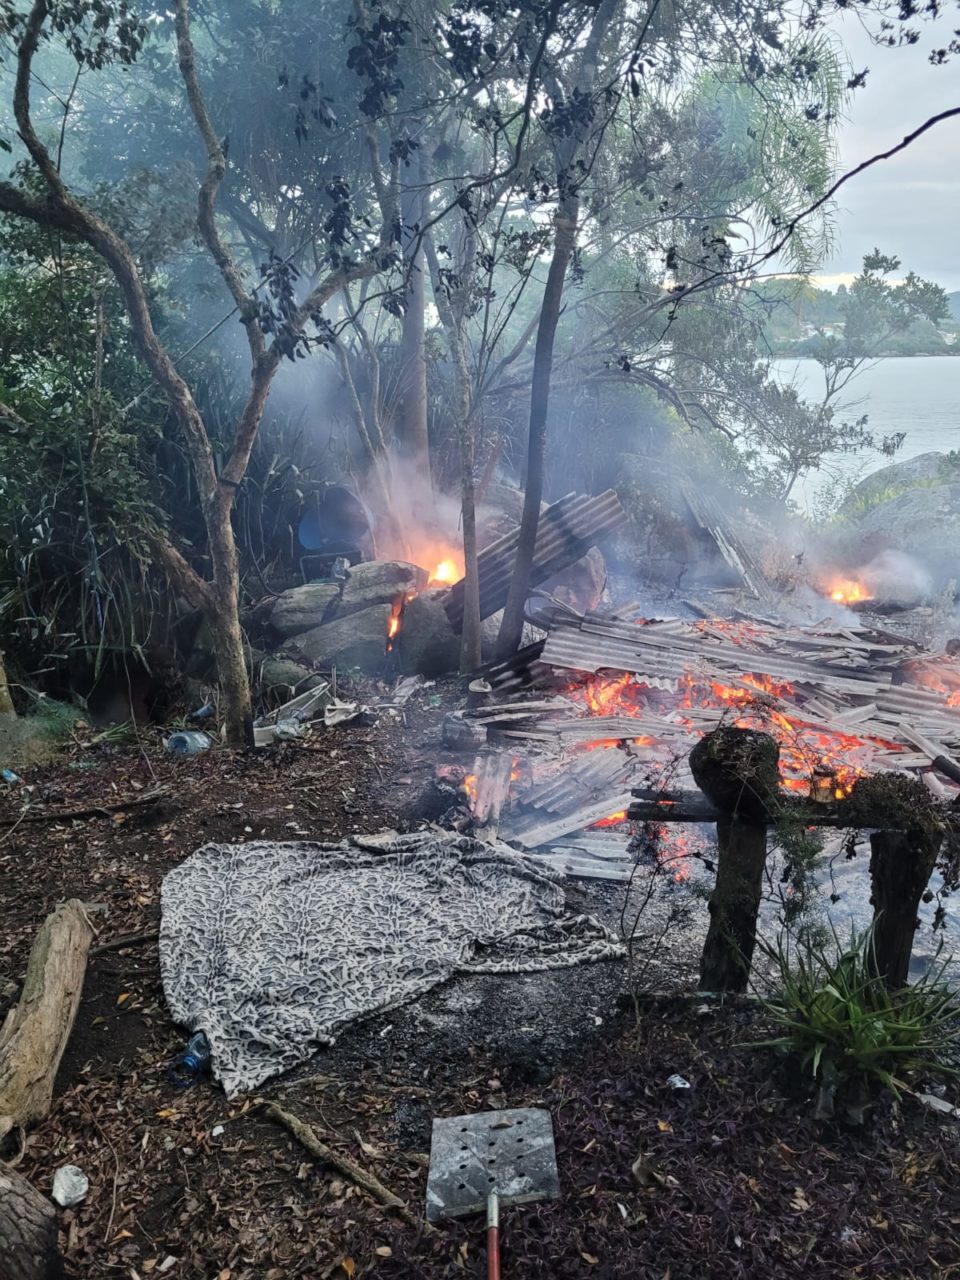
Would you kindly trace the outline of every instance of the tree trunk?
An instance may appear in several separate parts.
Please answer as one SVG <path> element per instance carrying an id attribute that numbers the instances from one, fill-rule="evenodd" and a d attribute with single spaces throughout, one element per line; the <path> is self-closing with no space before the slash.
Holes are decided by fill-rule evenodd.
<path id="1" fill-rule="evenodd" d="M 414 461 L 425 480 L 430 481 L 425 338 L 425 315 L 424 262 L 421 250 L 410 261 L 407 307 L 404 313 L 401 337 L 401 403 L 400 412 L 402 428 L 401 439 L 405 454 Z"/>
<path id="2" fill-rule="evenodd" d="M 461 513 L 464 556 L 464 611 L 461 642 L 460 672 L 466 674 L 476 669 L 481 660 L 481 629 L 476 521 L 475 439 L 472 409 L 472 387 L 463 326 L 475 260 L 476 232 L 469 222 L 464 223 L 464 246 L 460 255 L 460 290 L 451 297 L 441 280 L 435 248 L 429 234 L 423 241 L 430 269 L 434 300 L 444 328 L 454 370 L 454 413 L 456 418 L 461 478 Z"/>
<path id="3" fill-rule="evenodd" d="M 226 743 L 233 747 L 253 747 L 253 723 L 251 693 L 239 614 L 239 570 L 236 544 L 231 519 L 232 489 L 228 488 L 217 494 L 205 513 L 210 540 L 210 551 L 213 570 L 211 606 L 206 613 L 213 643 L 223 704 L 222 717 Z"/>
<path id="4" fill-rule="evenodd" d="M 457 424 L 461 474 L 461 517 L 465 569 L 464 582 L 464 610 L 461 643 L 460 672 L 467 675 L 481 664 L 481 626 L 476 515 L 475 441 L 471 412 L 470 381 L 462 330 L 458 326 L 454 339 L 454 370 Z"/>
<path id="5" fill-rule="evenodd" d="M 709 901 L 710 922 L 701 958 L 699 986 L 701 990 L 743 992 L 747 989 L 756 936 L 756 926 L 762 892 L 763 874 L 767 853 L 766 822 L 751 818 L 725 816 L 717 822 L 718 854 L 716 883 Z"/>
<path id="6" fill-rule="evenodd" d="M 503 659 L 519 649 L 522 637 L 524 610 L 528 594 L 543 495 L 543 475 L 548 407 L 555 337 L 561 311 L 564 282 L 569 261 L 575 246 L 579 213 L 579 196 L 569 192 L 561 199 L 555 221 L 555 241 L 539 318 L 532 376 L 524 502 L 513 574 L 497 642 L 497 655 Z"/>
<path id="7" fill-rule="evenodd" d="M 27 1126 L 43 1118 L 50 1109 L 56 1073 L 73 1025 L 82 992 L 88 952 L 93 932 L 84 904 L 74 898 L 58 908 L 44 921 L 30 953 L 24 985 L 18 1004 L 9 1011 L 0 1032 L 0 1143 L 14 1128 Z"/>
<path id="8" fill-rule="evenodd" d="M 877 831 L 870 836 L 871 852 L 870 869 L 872 890 L 874 955 L 877 972 L 891 991 L 907 984 L 913 940 L 918 923 L 919 904 L 934 867 L 942 838 L 939 833 L 915 830 L 908 832 Z"/>
<path id="9" fill-rule="evenodd" d="M 0 1274 L 4 1280 L 63 1280 L 63 1263 L 58 1246 L 58 1225 L 55 1207 L 13 1170 L 0 1165 Z"/>
<path id="10" fill-rule="evenodd" d="M 407 273 L 407 305 L 403 315 L 400 348 L 401 363 L 400 382 L 400 404 L 401 442 L 405 455 L 413 460 L 429 485 L 430 479 L 426 354 L 425 343 L 425 276 L 426 265 L 421 236 L 425 210 L 423 159 L 421 154 L 415 168 L 422 190 L 403 192 L 401 203 L 404 227 L 410 238 L 405 254 L 405 269 Z"/>

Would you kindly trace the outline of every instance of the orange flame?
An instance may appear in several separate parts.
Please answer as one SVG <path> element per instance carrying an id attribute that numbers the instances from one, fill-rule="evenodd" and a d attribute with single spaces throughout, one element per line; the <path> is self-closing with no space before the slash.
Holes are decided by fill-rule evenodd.
<path id="1" fill-rule="evenodd" d="M 600 829 L 618 825 L 627 820 L 627 811 L 623 810 L 601 819 L 591 824 L 591 829 Z"/>
<path id="2" fill-rule="evenodd" d="M 856 579 L 841 578 L 830 582 L 827 587 L 827 593 L 830 599 L 836 603 L 847 605 L 872 599 L 872 592 Z"/>
<path id="3" fill-rule="evenodd" d="M 702 683 L 691 674 L 680 679 L 676 705 L 688 709 L 729 709 L 735 714 L 730 723 L 742 728 L 762 729 L 775 735 L 780 745 L 781 785 L 785 791 L 809 794 L 815 772 L 827 778 L 831 796 L 838 799 L 846 795 L 871 766 L 875 749 L 897 750 L 899 745 L 877 738 L 828 731 L 805 719 L 799 707 L 783 704 L 798 697 L 794 685 L 759 673 L 744 673 L 735 687 L 714 679 Z M 664 696 L 635 682 L 633 675 L 611 678 L 593 677 L 568 690 L 568 695 L 584 703 L 597 715 L 641 715 L 648 700 Z M 612 739 L 598 738 L 580 745 L 586 750 L 617 745 Z M 603 819 L 594 826 L 610 826 L 623 820 L 623 814 Z M 649 736 L 635 739 L 638 745 L 654 745 Z M 960 704 L 960 689 L 955 697 Z"/>
<path id="4" fill-rule="evenodd" d="M 454 559 L 445 558 L 438 563 L 430 575 L 428 585 L 446 585 L 451 584 L 458 580 L 461 574 Z"/>
<path id="5" fill-rule="evenodd" d="M 388 622 L 387 641 L 386 647 L 387 653 L 393 652 L 394 642 L 400 630 L 403 604 L 403 600 L 396 600 L 393 605 L 390 618 Z"/>

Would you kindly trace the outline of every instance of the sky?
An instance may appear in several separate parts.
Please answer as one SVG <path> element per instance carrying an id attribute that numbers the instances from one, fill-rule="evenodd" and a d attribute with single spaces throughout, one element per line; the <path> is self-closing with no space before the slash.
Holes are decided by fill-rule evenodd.
<path id="1" fill-rule="evenodd" d="M 875 248 L 901 258 L 904 274 L 910 269 L 950 290 L 960 290 L 960 116 L 939 124 L 893 159 L 883 161 L 847 183 L 837 195 L 834 252 L 817 276 L 831 287 L 857 273 L 864 255 Z M 856 71 L 871 68 L 865 87 L 854 92 L 839 137 L 839 161 L 843 172 L 880 151 L 887 150 L 931 116 L 950 107 L 960 106 L 960 57 L 934 67 L 926 59 L 930 47 L 945 47 L 958 18 L 957 9 L 950 3 L 945 18 L 920 25 L 924 34 L 920 45 L 893 49 L 873 46 L 856 16 L 849 15 L 836 22 L 836 29 Z"/>

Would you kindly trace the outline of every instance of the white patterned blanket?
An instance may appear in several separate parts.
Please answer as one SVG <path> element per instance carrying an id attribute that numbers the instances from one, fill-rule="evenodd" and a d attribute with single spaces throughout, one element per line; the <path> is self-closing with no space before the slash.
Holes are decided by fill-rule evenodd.
<path id="1" fill-rule="evenodd" d="M 230 1097 L 304 1061 L 351 1022 L 409 1001 L 460 972 L 527 972 L 611 958 L 624 954 L 616 936 L 596 919 L 567 911 L 561 879 L 526 856 L 450 833 L 354 837 L 338 844 L 257 842 L 203 846 L 163 880 L 160 955 L 164 990 L 173 1018 L 191 1031 L 203 1030 L 211 1046 L 214 1074 Z"/>

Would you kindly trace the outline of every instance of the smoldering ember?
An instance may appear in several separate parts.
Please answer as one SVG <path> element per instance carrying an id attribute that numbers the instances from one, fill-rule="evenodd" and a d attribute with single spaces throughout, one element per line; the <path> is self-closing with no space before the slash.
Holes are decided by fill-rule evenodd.
<path id="1" fill-rule="evenodd" d="M 960 1269 L 960 585 L 960 264 L 956 255 L 958 6 L 850 0 L 592 0 L 204 0 L 0 0 L 0 1279 L 330 1280 L 523 1276 L 541 1280 L 951 1278 Z"/>

